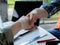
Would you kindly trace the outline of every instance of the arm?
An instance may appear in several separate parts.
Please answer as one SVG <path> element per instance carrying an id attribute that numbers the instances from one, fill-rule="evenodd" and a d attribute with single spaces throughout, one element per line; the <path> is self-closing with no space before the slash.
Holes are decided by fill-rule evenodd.
<path id="1" fill-rule="evenodd" d="M 12 43 L 14 41 L 13 38 L 14 40 L 13 36 L 22 29 L 29 29 L 33 27 L 33 26 L 28 17 L 27 16 L 23 16 L 18 20 L 14 23 L 14 24 L 6 26 L 3 26 L 1 30 L 2 31 L 4 36 L 3 36 L 5 40 L 8 42 L 6 43 Z M 6 38 L 7 39 L 5 39 L 5 38 Z"/>
<path id="2" fill-rule="evenodd" d="M 30 22 L 30 19 L 26 16 L 22 16 L 21 18 L 14 23 L 11 27 L 11 28 L 13 35 L 14 35 L 22 29 L 28 29 L 28 30 L 32 28 L 34 26 L 32 22 Z"/>
<path id="3" fill-rule="evenodd" d="M 22 30 L 21 26 L 19 27 L 18 28 L 18 24 L 22 24 L 21 23 L 15 22 L 16 23 L 6 26 L 2 26 L 4 27 L 0 28 L 0 31 L 1 29 L 0 36 L 3 38 L 0 38 L 0 41 L 2 41 L 4 45 L 5 43 L 6 45 L 6 41 L 8 45 L 11 45 L 9 44 L 13 45 L 14 39 L 13 35 L 15 35 L 21 28 Z M 18 29 L 19 29 L 19 30 L 18 31 Z M 2 33 L 1 34 L 1 32 L 2 32 Z M 1 35 L 2 35 L 3 36 L 1 36 Z M 3 40 L 4 40 L 4 41 L 3 42 Z M 2 42 L 0 42 L 0 43 L 1 43 Z"/>
<path id="4" fill-rule="evenodd" d="M 23 29 L 22 28 L 22 26 L 21 22 L 13 22 L 15 23 L 11 26 L 11 30 L 13 34 L 14 35 L 19 32 L 19 30 Z"/>
<path id="5" fill-rule="evenodd" d="M 3 32 L 7 31 L 5 32 L 12 32 L 13 34 L 13 36 L 22 29 L 29 29 L 33 27 L 35 25 L 31 25 L 34 23 L 30 22 L 30 19 L 26 16 L 22 16 L 20 19 L 15 22 L 14 23 L 14 24 L 3 27 L 2 30 Z"/>
<path id="6" fill-rule="evenodd" d="M 40 7 L 43 8 L 48 12 L 48 18 L 60 10 L 60 0 L 54 0 L 54 1 L 48 4 L 45 4 Z"/>
<path id="7" fill-rule="evenodd" d="M 32 20 L 36 19 L 35 20 L 39 18 L 44 18 L 52 16 L 54 14 L 60 10 L 60 0 L 54 0 L 54 1 L 48 4 L 44 4 L 39 8 L 37 8 L 33 10 L 29 13 L 26 15 L 30 15 L 31 20 L 34 19 Z M 32 17 L 32 15 L 33 15 L 33 16 Z"/>

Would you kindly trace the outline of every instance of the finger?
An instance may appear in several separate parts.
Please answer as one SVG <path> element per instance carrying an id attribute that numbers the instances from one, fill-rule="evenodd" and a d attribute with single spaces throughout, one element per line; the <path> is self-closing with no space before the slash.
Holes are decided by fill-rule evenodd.
<path id="1" fill-rule="evenodd" d="M 32 21 L 34 17 L 34 16 L 35 15 L 31 14 L 26 15 L 30 18 L 30 21 Z"/>
<path id="2" fill-rule="evenodd" d="M 34 15 L 32 14 L 30 14 L 30 20 L 32 21 L 34 17 Z"/>
<path id="3" fill-rule="evenodd" d="M 34 23 L 32 22 L 33 23 L 29 22 L 28 27 L 28 29 L 31 29 L 33 27 Z"/>
<path id="4" fill-rule="evenodd" d="M 32 27 L 29 29 L 33 29 L 31 30 L 35 29 L 34 22 L 32 22 L 30 26 Z"/>
<path id="5" fill-rule="evenodd" d="M 29 29 L 31 31 L 32 31 L 36 29 L 36 26 L 34 26 Z"/>
<path id="6" fill-rule="evenodd" d="M 36 22 L 37 18 L 37 16 L 33 14 L 31 14 L 30 18 L 31 22 Z"/>
<path id="7" fill-rule="evenodd" d="M 28 17 L 30 17 L 30 14 L 25 15 Z"/>

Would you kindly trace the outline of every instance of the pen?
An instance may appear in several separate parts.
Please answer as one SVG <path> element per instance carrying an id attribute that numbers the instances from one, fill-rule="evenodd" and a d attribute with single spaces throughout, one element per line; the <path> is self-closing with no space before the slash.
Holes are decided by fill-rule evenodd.
<path id="1" fill-rule="evenodd" d="M 49 38 L 51 39 L 42 40 L 38 40 L 37 43 L 47 42 L 57 39 L 55 38 Z"/>
<path id="2" fill-rule="evenodd" d="M 46 33 L 45 35 L 41 37 L 39 36 L 38 36 L 34 38 L 26 44 L 24 45 L 28 45 L 28 44 L 33 42 L 36 41 L 36 40 L 44 37 L 48 35 Z"/>

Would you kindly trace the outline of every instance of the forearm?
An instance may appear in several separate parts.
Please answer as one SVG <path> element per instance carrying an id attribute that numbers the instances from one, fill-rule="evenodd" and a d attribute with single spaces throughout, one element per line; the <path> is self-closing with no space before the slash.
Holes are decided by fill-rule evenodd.
<path id="1" fill-rule="evenodd" d="M 54 1 L 48 4 L 44 4 L 40 7 L 35 9 L 32 11 L 30 12 L 36 15 L 41 18 L 43 18 L 48 17 L 48 18 L 52 16 L 53 14 L 57 13 L 60 9 L 60 0 L 55 0 L 57 1 Z"/>
<path id="2" fill-rule="evenodd" d="M 14 35 L 22 29 L 30 29 L 32 25 L 30 27 L 31 22 L 30 24 L 30 20 L 29 17 L 25 16 L 22 16 L 21 18 L 14 23 L 11 27 L 13 35 Z"/>
<path id="3" fill-rule="evenodd" d="M 37 18 L 44 18 L 48 17 L 48 12 L 43 8 L 36 8 L 29 13 L 32 14 L 36 15 Z"/>
<path id="4" fill-rule="evenodd" d="M 60 9 L 60 0 L 53 0 L 53 2 L 50 2 L 52 3 L 42 5 L 41 8 L 44 8 L 48 13 L 48 18 L 59 11 Z"/>
<path id="5" fill-rule="evenodd" d="M 48 13 L 44 8 L 40 8 L 38 9 L 37 7 L 36 11 L 37 11 L 38 18 L 44 18 L 48 17 Z"/>
<path id="6" fill-rule="evenodd" d="M 19 22 L 14 22 L 14 23 L 11 27 L 11 28 L 13 35 L 14 35 L 22 29 L 21 23 Z"/>

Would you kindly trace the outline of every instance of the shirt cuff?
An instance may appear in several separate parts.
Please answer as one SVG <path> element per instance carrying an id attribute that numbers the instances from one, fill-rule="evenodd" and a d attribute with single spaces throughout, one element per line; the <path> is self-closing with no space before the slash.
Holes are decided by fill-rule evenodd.
<path id="1" fill-rule="evenodd" d="M 49 13 L 50 13 L 50 10 L 47 9 L 49 8 L 47 4 L 44 4 L 43 6 L 42 4 L 40 8 L 44 8 L 48 13 L 49 15 L 48 16 L 47 18 L 50 18 L 51 15 Z"/>

